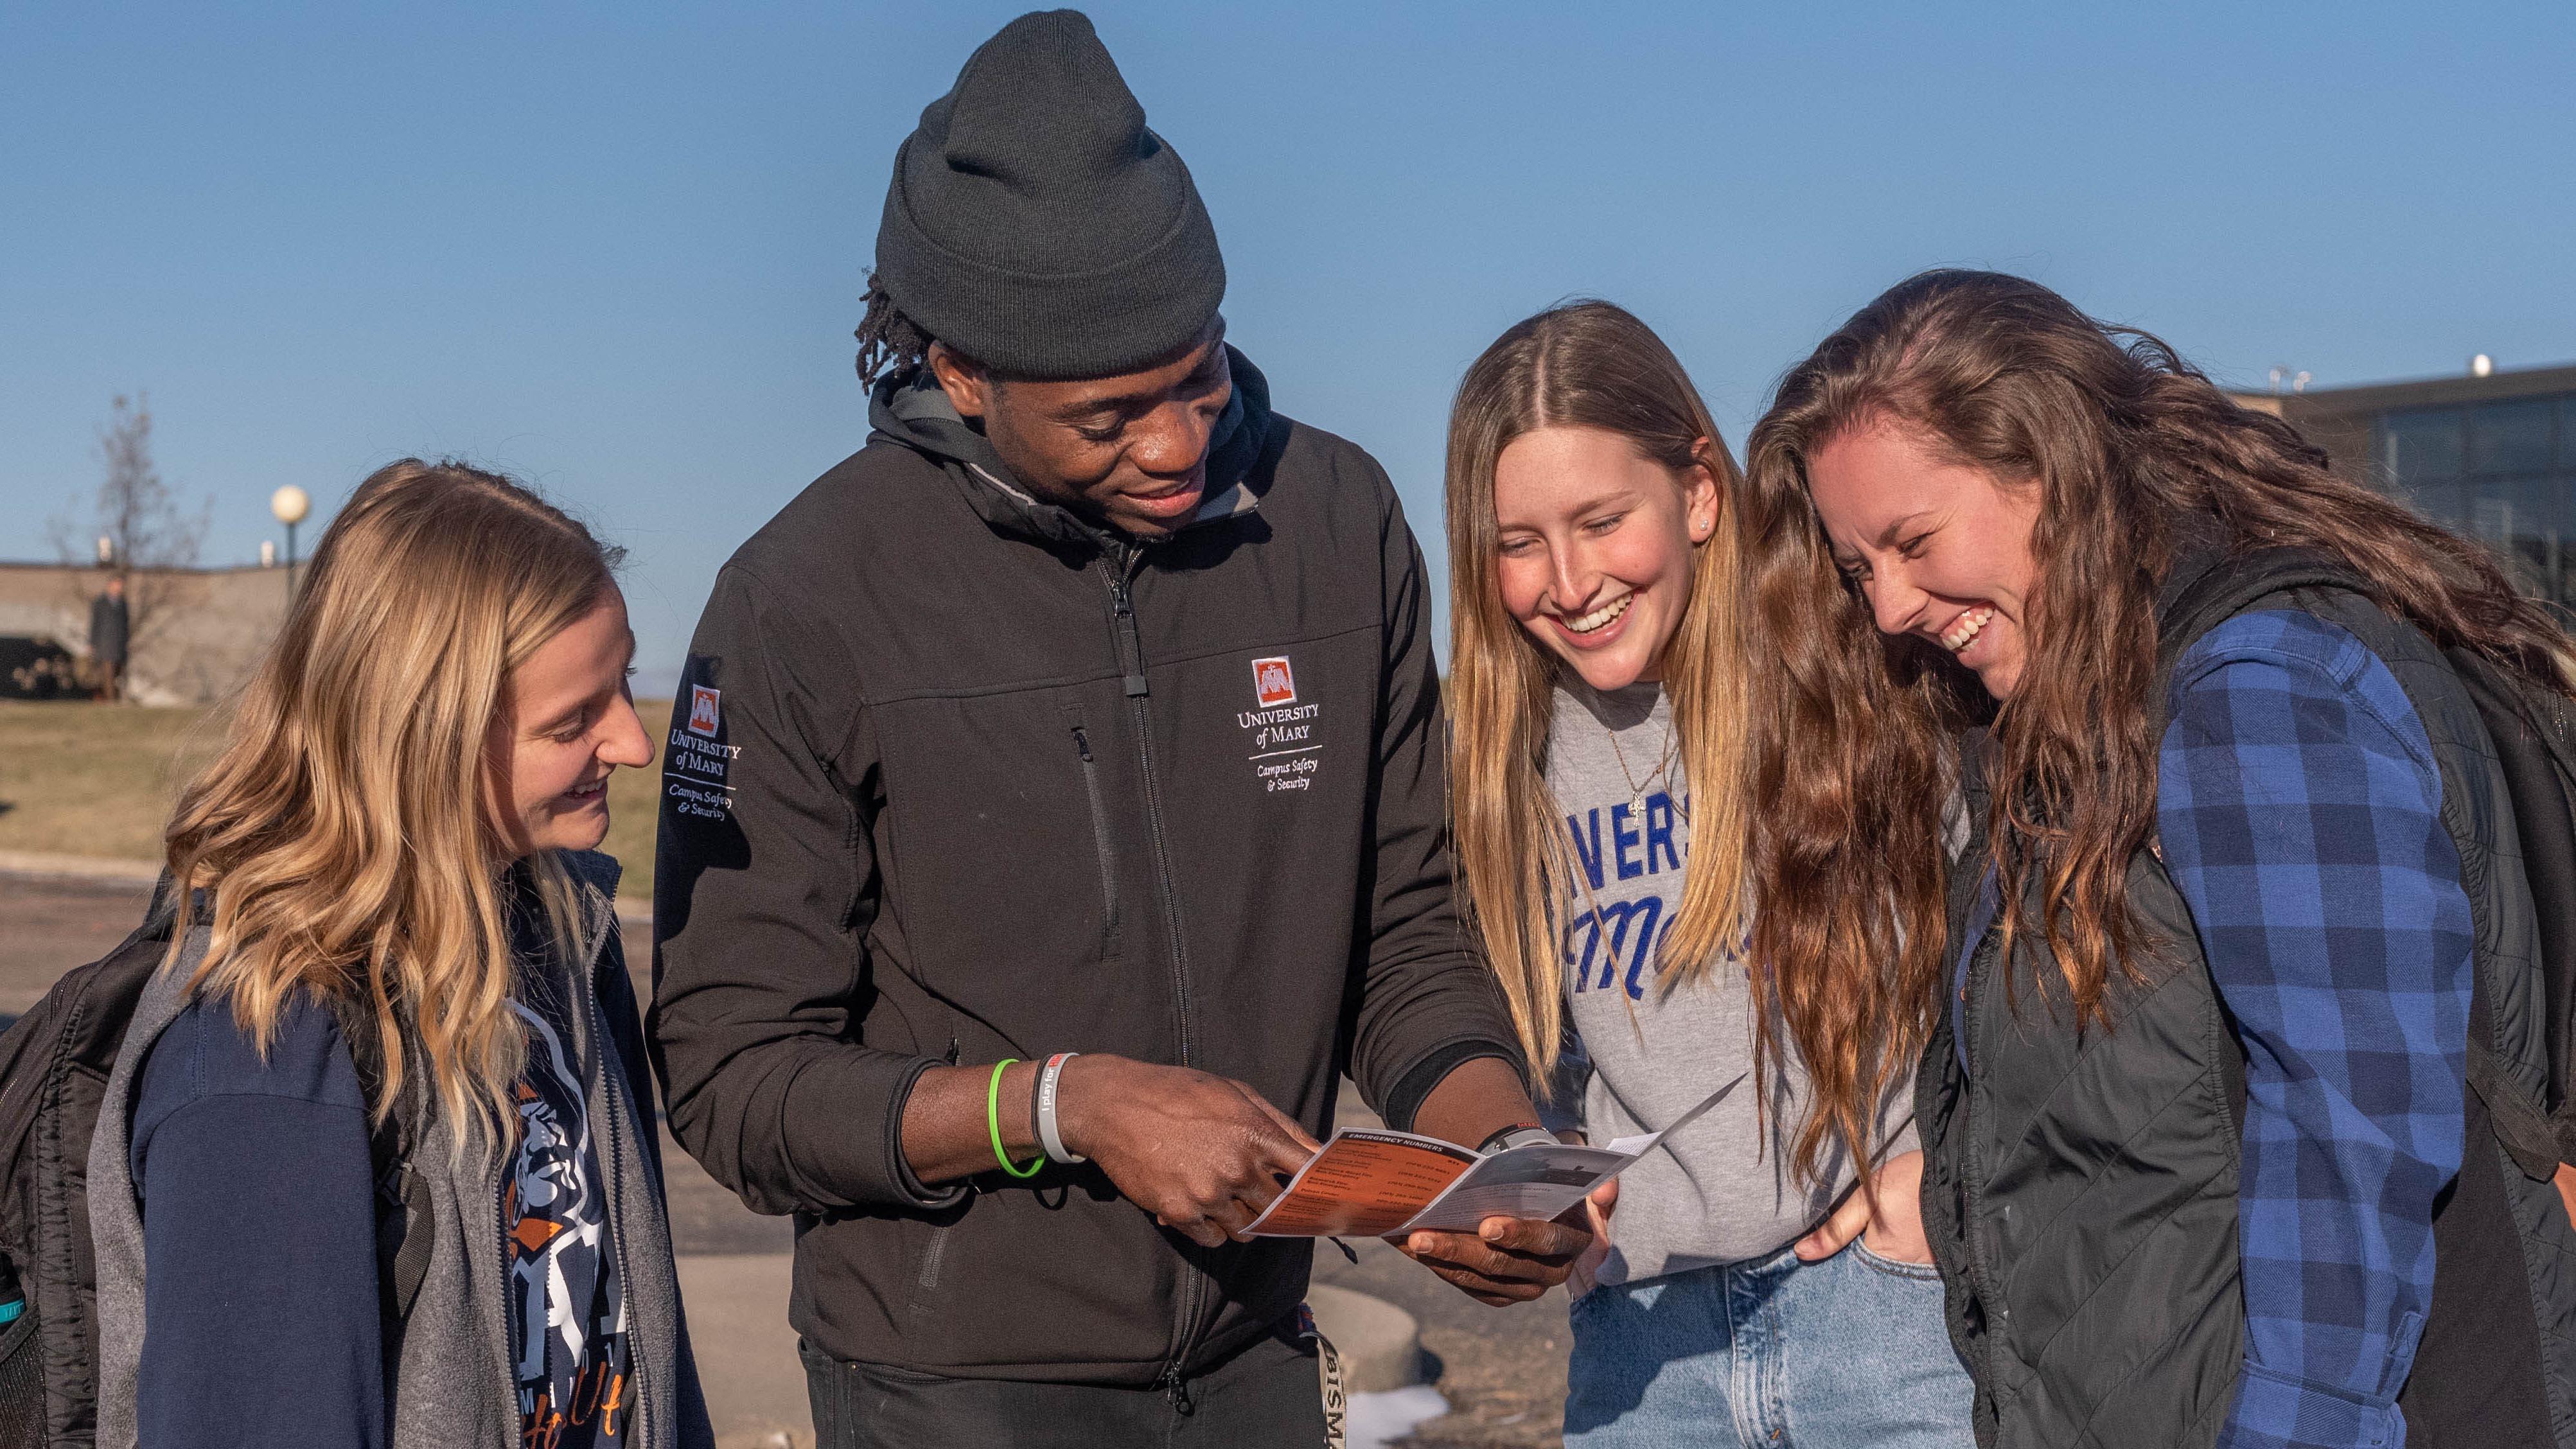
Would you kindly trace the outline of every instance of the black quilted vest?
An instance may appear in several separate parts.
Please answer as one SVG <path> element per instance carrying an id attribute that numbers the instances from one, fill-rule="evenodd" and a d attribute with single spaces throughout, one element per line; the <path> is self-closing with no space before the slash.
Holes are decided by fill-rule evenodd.
<path id="1" fill-rule="evenodd" d="M 2129 864 L 2130 903 L 2162 946 L 2105 990 L 2110 1030 L 2077 1031 L 2056 964 L 2036 931 L 2018 932 L 2011 962 L 2000 961 L 1999 934 L 1973 918 L 1985 857 L 1985 793 L 1972 763 L 1967 784 L 1974 837 L 1954 870 L 1948 962 L 1973 949 L 1964 1001 L 1965 1075 L 1947 1009 L 1926 1048 L 1918 1080 L 1925 1227 L 1947 1284 L 1950 1333 L 1975 1380 L 1975 1432 L 1983 1449 L 2211 1445 L 2233 1402 L 2246 1341 L 2238 1242 L 2237 1163 L 2244 1088 L 2242 1050 L 2208 970 L 2189 910 L 2151 848 Z M 2411 1449 L 2576 1444 L 2576 1237 L 2553 1186 L 2516 1166 L 2472 1091 L 2464 1169 L 2435 1211 L 2437 1284 L 2412 1374 L 2401 1396 Z M 2163 592 L 2168 649 L 2154 699 L 2181 648 L 2228 613 L 2297 607 L 2350 631 L 2388 666 L 2422 718 L 2441 770 L 2443 821 L 2460 854 L 2477 942 L 2469 1051 L 2493 1077 L 2540 1083 L 2551 1071 L 2532 905 L 2509 795 L 2484 726 L 2459 677 L 2426 637 L 2353 592 L 2323 588 L 2262 592 L 2258 575 L 2218 617 L 2175 618 L 2187 590 L 2205 597 L 2217 571 L 2248 568 L 2209 551 L 2184 560 Z"/>

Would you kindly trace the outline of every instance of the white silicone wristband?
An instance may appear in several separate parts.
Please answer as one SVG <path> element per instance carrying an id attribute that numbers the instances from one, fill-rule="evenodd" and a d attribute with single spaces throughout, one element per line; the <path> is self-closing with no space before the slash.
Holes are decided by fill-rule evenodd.
<path id="1" fill-rule="evenodd" d="M 1052 1055 L 1042 1067 L 1037 1096 L 1036 1127 L 1041 1144 L 1049 1160 L 1062 1164 L 1079 1164 L 1087 1159 L 1068 1150 L 1061 1137 L 1058 1123 L 1059 1079 L 1064 1066 L 1080 1053 L 1067 1052 Z"/>

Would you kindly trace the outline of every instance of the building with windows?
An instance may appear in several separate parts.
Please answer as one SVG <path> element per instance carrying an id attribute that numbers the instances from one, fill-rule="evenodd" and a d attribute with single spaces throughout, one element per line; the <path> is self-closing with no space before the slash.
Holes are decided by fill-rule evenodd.
<path id="1" fill-rule="evenodd" d="M 2576 364 L 2287 394 L 2238 395 L 2238 402 L 2280 415 L 2326 451 L 2338 472 L 2408 502 L 2426 517 L 2492 544 L 2524 590 L 2562 606 L 2576 607 Z"/>

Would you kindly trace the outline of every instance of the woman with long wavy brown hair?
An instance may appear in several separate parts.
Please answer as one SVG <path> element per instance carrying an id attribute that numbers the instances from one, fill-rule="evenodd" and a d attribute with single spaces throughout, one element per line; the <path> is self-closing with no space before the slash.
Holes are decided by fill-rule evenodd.
<path id="1" fill-rule="evenodd" d="M 1861 1149 L 1795 1169 L 1779 1149 L 1810 1110 L 1794 1058 L 1759 1065 L 1743 951 L 1746 713 L 1768 682 L 1745 651 L 1738 518 L 1741 476 L 1683 365 L 1644 322 L 1610 303 L 1577 300 L 1510 327 L 1467 370 L 1452 411 L 1447 488 L 1453 602 L 1451 800 L 1461 883 L 1531 1062 L 1552 1081 L 1547 1125 L 1597 1142 L 1671 1128 L 1664 1144 L 1595 1194 L 1595 1246 L 1575 1267 L 1565 1437 L 1585 1449 L 1714 1442 L 1921 1449 L 1966 1445 L 1969 1388 L 1940 1329 L 1941 1292 L 1912 1209 L 1915 1164 L 1908 1100 L 1883 1097 Z M 1731 1082 L 1744 1086 L 1683 1126 L 1681 1116 Z"/>
<path id="2" fill-rule="evenodd" d="M 168 874 L 155 917 L 172 945 L 130 1020 L 91 1144 L 89 1189 L 100 1307 L 98 1443 L 106 1449 L 235 1444 L 673 1449 L 712 1443 L 683 1324 L 661 1191 L 651 1079 L 613 907 L 617 863 L 595 851 L 608 827 L 607 777 L 654 758 L 626 684 L 634 646 L 609 547 L 515 481 L 474 467 L 404 460 L 362 482 L 327 530 L 276 642 L 233 712 L 223 752 L 185 790 L 167 832 Z"/>
<path id="3" fill-rule="evenodd" d="M 1977 1381 L 1980 1441 L 2006 1445 L 2323 1445 L 2547 1442 L 2576 1288 L 2523 1269 L 2576 1248 L 2551 1187 L 2514 1166 L 2467 1081 L 2477 1052 L 2543 1079 L 2548 1044 L 2521 1000 L 2532 915 L 2503 779 L 2462 671 L 2563 697 L 2568 641 L 2480 549 L 2341 478 L 2281 420 L 2240 407 L 2152 336 L 2095 322 L 2040 285 L 1990 273 L 1929 272 L 1880 296 L 1789 373 L 1751 439 L 1747 547 L 1757 631 L 1780 666 L 1754 720 L 1756 974 L 1826 1104 L 1801 1150 L 1851 1138 L 1882 1084 L 1917 1070 L 1925 1227 L 1951 1290 L 1951 1333 Z M 1968 827 L 1944 883 L 1945 809 Z"/>

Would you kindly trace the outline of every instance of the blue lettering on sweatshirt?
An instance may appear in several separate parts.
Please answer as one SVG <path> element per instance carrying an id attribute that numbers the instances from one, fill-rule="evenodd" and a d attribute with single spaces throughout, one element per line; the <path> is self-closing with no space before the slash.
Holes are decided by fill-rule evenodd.
<path id="1" fill-rule="evenodd" d="M 1599 810 L 1595 809 L 1589 812 L 1590 841 L 1587 850 L 1584 829 L 1577 825 L 1575 817 L 1567 816 L 1567 823 L 1574 847 L 1592 889 L 1599 890 L 1604 886 Z"/>
<path id="2" fill-rule="evenodd" d="M 1680 869 L 1680 859 L 1674 844 L 1674 805 L 1668 794 L 1658 793 L 1649 797 L 1646 803 L 1646 851 L 1647 871 L 1659 870 L 1656 862 L 1659 852 L 1666 864 L 1661 868 Z"/>
<path id="3" fill-rule="evenodd" d="M 1608 903 L 1585 912 L 1572 923 L 1565 938 L 1565 962 L 1575 991 L 1607 988 L 1620 977 L 1619 966 L 1626 964 L 1623 985 L 1631 999 L 1641 999 L 1646 982 L 1652 978 L 1650 966 L 1656 936 L 1666 906 L 1661 896 L 1649 895 L 1632 900 Z M 1601 964 L 1597 980 L 1591 970 L 1596 960 Z"/>
<path id="4" fill-rule="evenodd" d="M 1584 909 L 1568 924 L 1563 941 L 1563 957 L 1572 990 L 1579 992 L 1608 988 L 1617 981 L 1632 999 L 1639 999 L 1654 976 L 1653 961 L 1659 930 L 1670 925 L 1668 903 L 1662 894 L 1642 894 L 1628 900 L 1603 903 L 1592 899 L 1613 877 L 1622 882 L 1681 870 L 1688 851 L 1688 799 L 1657 791 L 1647 796 L 1640 816 L 1625 802 L 1608 805 L 1608 847 L 1605 852 L 1603 810 L 1599 806 L 1564 818 L 1590 892 L 1577 891 L 1573 904 Z"/>
<path id="5" fill-rule="evenodd" d="M 1643 818 L 1635 823 L 1642 828 L 1624 828 L 1632 817 L 1628 804 L 1610 806 L 1611 862 L 1620 881 L 1681 868 L 1688 845 L 1688 801 L 1659 791 L 1646 796 Z M 1601 810 L 1597 807 L 1565 818 L 1577 858 L 1593 891 L 1605 886 Z M 1645 850 L 1641 862 L 1631 859 L 1630 852 L 1642 842 Z"/>

